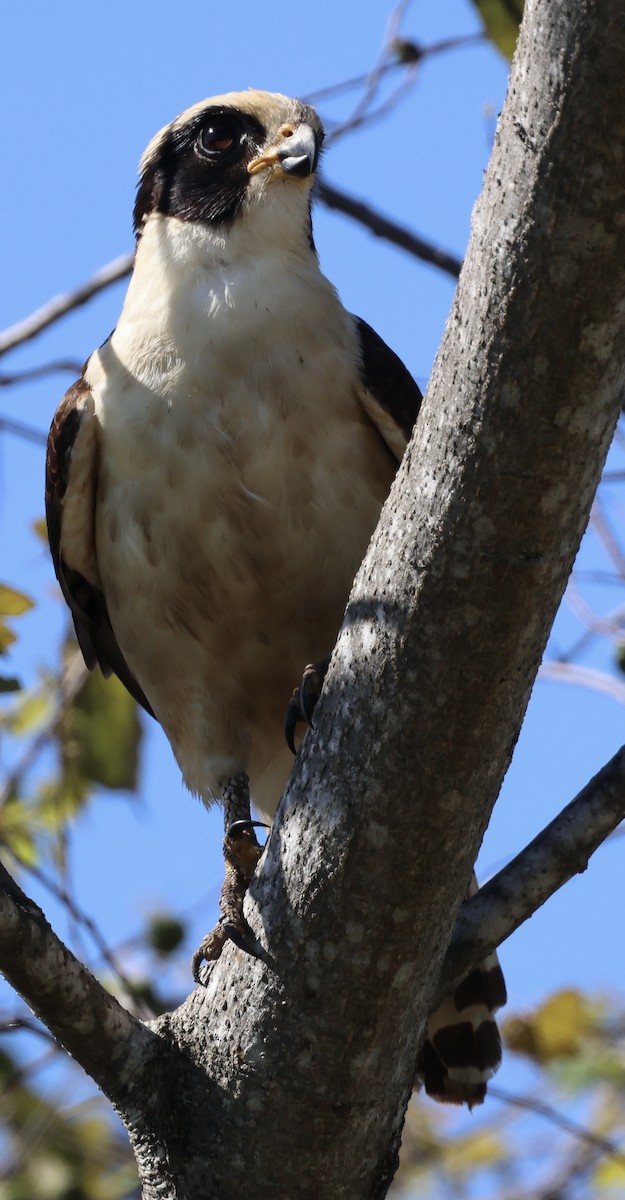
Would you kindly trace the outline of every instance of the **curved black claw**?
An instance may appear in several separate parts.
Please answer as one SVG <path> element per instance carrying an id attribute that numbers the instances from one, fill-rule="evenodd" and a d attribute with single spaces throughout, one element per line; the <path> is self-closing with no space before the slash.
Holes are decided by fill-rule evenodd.
<path id="1" fill-rule="evenodd" d="M 264 948 L 241 913 L 235 920 L 221 918 L 215 927 L 203 940 L 195 952 L 192 959 L 192 973 L 194 981 L 201 986 L 206 986 L 207 978 L 202 978 L 201 969 L 204 963 L 210 963 L 216 961 L 220 956 L 226 941 L 232 941 L 237 948 L 255 958 L 263 961 L 265 957 Z"/>
<path id="2" fill-rule="evenodd" d="M 235 837 L 243 831 L 258 827 L 269 829 L 270 827 L 267 823 L 250 819 L 242 819 L 234 822 L 229 825 L 226 831 L 226 837 Z"/>
<path id="3" fill-rule="evenodd" d="M 313 713 L 320 695 L 330 660 L 329 655 L 314 664 L 308 664 L 305 669 L 300 686 L 295 689 L 287 708 L 284 728 L 286 741 L 292 753 L 296 753 L 294 738 L 297 724 L 302 721 L 313 727 Z"/>
<path id="4" fill-rule="evenodd" d="M 298 724 L 303 718 L 299 696 L 299 688 L 296 688 L 288 705 L 285 716 L 284 731 L 286 741 L 289 748 L 294 756 L 296 754 L 295 737 L 295 732 Z"/>

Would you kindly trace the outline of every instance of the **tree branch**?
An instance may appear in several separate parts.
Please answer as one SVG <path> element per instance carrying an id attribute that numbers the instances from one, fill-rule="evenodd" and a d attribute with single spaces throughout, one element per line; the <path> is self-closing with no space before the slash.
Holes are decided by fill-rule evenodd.
<path id="1" fill-rule="evenodd" d="M 420 1037 L 485 826 L 505 774 L 551 625 L 584 528 L 620 406 L 625 372 L 625 184 L 621 149 L 625 138 L 625 26 L 622 3 L 604 0 L 528 0 L 510 87 L 452 312 L 414 436 L 356 582 L 321 700 L 246 902 L 247 915 L 267 954 L 259 962 L 228 945 L 206 981 L 180 1008 L 155 1023 L 163 1048 L 147 1099 L 129 1114 L 146 1200 L 218 1195 L 224 1200 L 265 1200 L 277 1196 L 381 1199 L 392 1177 Z M 176 1061 L 176 1074 L 164 1075 L 165 1048 Z"/>
<path id="2" fill-rule="evenodd" d="M 398 1142 L 421 1035 L 451 933 L 489 815 L 508 765 L 544 648 L 588 515 L 619 411 L 625 372 L 625 227 L 616 215 L 625 207 L 621 146 L 625 137 L 624 8 L 607 0 L 529 0 L 510 86 L 452 311 L 418 425 L 355 585 L 318 708 L 247 901 L 248 919 L 268 952 L 265 962 L 250 962 L 229 946 L 211 972 L 207 988 L 156 1026 L 188 1056 L 206 1065 L 212 1096 L 187 1096 L 186 1121 L 194 1110 L 193 1145 L 210 1158 L 213 1190 L 225 1198 L 291 1194 L 295 1163 L 301 1196 L 382 1197 L 394 1170 Z M 240 1162 L 214 1144 L 214 1132 L 225 1126 L 247 1130 Z M 191 1193 L 201 1195 L 201 1181 L 177 1147 L 179 1168 Z"/>
<path id="3" fill-rule="evenodd" d="M 368 228 L 374 235 L 388 241 L 421 260 L 436 266 L 457 279 L 462 265 L 461 260 L 421 238 L 409 229 L 384 216 L 369 205 L 320 179 L 316 185 L 315 193 L 319 200 L 329 208 L 339 211 Z"/>
<path id="4" fill-rule="evenodd" d="M 574 875 L 585 871 L 591 856 L 608 835 L 625 819 L 625 745 L 589 782 L 569 805 L 518 855 L 463 905 L 452 938 L 442 972 L 435 1003 L 444 998 L 470 969 L 475 966 L 504 941 Z"/>
<path id="5" fill-rule="evenodd" d="M 489 1094 L 506 1104 L 535 1114 L 542 1117 L 577 1140 L 600 1151 L 604 1154 L 625 1164 L 625 1155 L 616 1142 L 610 1139 L 595 1133 L 590 1129 L 576 1122 L 572 1121 L 553 1106 L 539 1101 L 532 1097 L 513 1094 L 495 1086 L 489 1085 Z"/>
<path id="6" fill-rule="evenodd" d="M 4 416 L 0 416 L 0 432 L 10 434 L 37 445 L 46 446 L 47 436 L 45 432 L 34 427 L 29 424 Z"/>
<path id="7" fill-rule="evenodd" d="M 388 241 L 414 256 L 441 269 L 456 278 L 460 272 L 461 260 L 426 241 L 405 227 L 384 216 L 368 205 L 320 179 L 316 186 L 316 195 L 327 207 L 341 212 L 368 228 L 373 234 Z M 95 295 L 130 274 L 134 259 L 134 252 L 119 256 L 101 268 L 88 280 L 77 288 L 53 298 L 26 318 L 0 333 L 0 356 L 34 338 L 55 322 L 89 300 Z M 0 385 L 16 383 L 43 374 L 52 369 L 65 369 L 65 363 L 47 365 L 19 375 L 10 375 L 0 378 Z"/>
<path id="8" fill-rule="evenodd" d="M 607 695 L 619 703 L 625 704 L 625 682 L 618 678 L 598 669 L 558 660 L 544 661 L 540 668 L 539 677 L 544 680 L 585 687 Z"/>
<path id="9" fill-rule="evenodd" d="M 0 863 L 0 958 L 3 974 L 60 1042 L 109 1096 L 126 1096 L 131 1087 L 138 1062 L 154 1039 L 148 1030 L 119 1004 L 55 935 L 40 908 L 29 899 Z"/>
<path id="10" fill-rule="evenodd" d="M 116 258 L 96 272 L 88 281 L 71 291 L 53 298 L 22 321 L 10 327 L 0 334 L 0 356 L 35 337 L 63 316 L 89 301 L 96 294 L 130 274 L 134 259 L 134 252 L 130 252 Z"/>
<path id="11" fill-rule="evenodd" d="M 69 359 L 52 361 L 34 367 L 9 373 L 0 373 L 0 387 L 10 387 L 55 373 L 67 373 L 76 376 L 80 374 L 83 365 L 77 360 Z"/>

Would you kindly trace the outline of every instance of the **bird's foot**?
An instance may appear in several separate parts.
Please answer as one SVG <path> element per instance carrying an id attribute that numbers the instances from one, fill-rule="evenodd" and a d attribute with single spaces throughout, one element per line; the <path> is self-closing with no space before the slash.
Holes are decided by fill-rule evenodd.
<path id="1" fill-rule="evenodd" d="M 225 878 L 219 901 L 220 917 L 213 930 L 203 939 L 193 957 L 192 966 L 193 977 L 197 983 L 203 983 L 199 973 L 203 963 L 217 960 L 220 956 L 225 942 L 230 939 L 237 947 L 255 957 L 260 957 L 262 949 L 243 914 L 244 897 L 263 849 L 257 841 L 254 827 L 264 823 L 244 819 L 236 821 L 227 829 L 223 845 L 225 868 Z"/>
<path id="2" fill-rule="evenodd" d="M 287 743 L 293 754 L 296 754 L 295 741 L 295 733 L 298 723 L 305 722 L 312 727 L 313 723 L 313 713 L 320 695 L 330 660 L 329 655 L 315 663 L 306 665 L 300 686 L 294 690 L 286 711 L 285 722 L 285 735 Z"/>

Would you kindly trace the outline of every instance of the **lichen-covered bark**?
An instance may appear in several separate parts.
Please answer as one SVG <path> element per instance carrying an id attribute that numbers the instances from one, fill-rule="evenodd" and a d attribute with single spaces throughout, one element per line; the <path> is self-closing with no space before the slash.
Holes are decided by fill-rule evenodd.
<path id="1" fill-rule="evenodd" d="M 529 0 L 511 82 L 460 283 L 421 419 L 352 596 L 315 723 L 249 896 L 247 914 L 267 953 L 264 963 L 227 947 L 204 989 L 154 1026 L 163 1052 L 143 1056 L 131 1102 L 115 1096 L 131 1130 L 147 1200 L 301 1200 L 367 1200 L 385 1195 L 392 1173 L 421 1030 L 485 825 L 512 752 L 539 660 L 580 539 L 618 412 L 625 371 L 625 0 Z"/>

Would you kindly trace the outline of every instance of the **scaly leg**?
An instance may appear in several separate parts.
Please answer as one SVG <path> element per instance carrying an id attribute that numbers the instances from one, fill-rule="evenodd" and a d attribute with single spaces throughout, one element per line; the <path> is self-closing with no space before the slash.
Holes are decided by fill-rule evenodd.
<path id="1" fill-rule="evenodd" d="M 258 953 L 256 939 L 243 914 L 243 900 L 262 851 L 255 834 L 254 827 L 263 823 L 251 821 L 250 808 L 249 781 L 245 772 L 221 783 L 221 800 L 223 805 L 225 834 L 223 848 L 225 867 L 225 878 L 219 901 L 220 917 L 214 929 L 204 938 L 193 957 L 192 963 L 193 977 L 200 984 L 200 969 L 203 962 L 218 960 L 227 939 L 231 940 L 241 949 L 256 957 Z"/>

